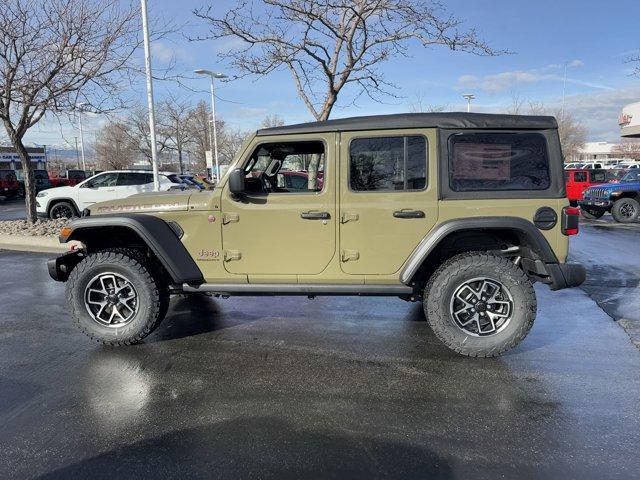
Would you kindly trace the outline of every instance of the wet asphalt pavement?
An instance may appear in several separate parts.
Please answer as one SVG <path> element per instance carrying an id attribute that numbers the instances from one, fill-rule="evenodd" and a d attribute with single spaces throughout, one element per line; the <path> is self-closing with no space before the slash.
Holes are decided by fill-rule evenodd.
<path id="1" fill-rule="evenodd" d="M 539 314 L 531 333 L 518 348 L 498 359 L 467 359 L 442 348 L 426 324 L 420 305 L 385 298 L 236 298 L 217 300 L 199 296 L 174 299 L 167 319 L 144 344 L 118 349 L 97 346 L 76 330 L 66 314 L 63 285 L 48 280 L 44 263 L 47 255 L 0 251 L 0 478 L 372 478 L 633 478 L 640 467 L 640 354 L 625 332 L 580 289 L 552 292 L 538 285 Z M 603 234 L 585 229 L 583 240 Z"/>
<path id="2" fill-rule="evenodd" d="M 25 202 L 23 197 L 15 198 L 8 198 L 0 197 L 0 221 L 7 220 L 14 220 L 25 219 L 26 215 Z"/>

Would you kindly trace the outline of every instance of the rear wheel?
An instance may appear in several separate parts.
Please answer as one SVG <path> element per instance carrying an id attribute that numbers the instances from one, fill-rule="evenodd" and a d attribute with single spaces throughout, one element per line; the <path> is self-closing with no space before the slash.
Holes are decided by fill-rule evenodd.
<path id="1" fill-rule="evenodd" d="M 50 208 L 49 213 L 49 217 L 52 219 L 56 219 L 65 218 L 69 219 L 78 216 L 74 207 L 70 202 L 65 201 L 61 201 L 56 203 Z"/>
<path id="2" fill-rule="evenodd" d="M 584 218 L 589 219 L 596 219 L 600 218 L 604 215 L 605 211 L 604 209 L 592 208 L 583 208 L 585 207 L 581 208 L 581 213 Z"/>
<path id="3" fill-rule="evenodd" d="M 623 198 L 616 201 L 613 206 L 611 212 L 613 217 L 617 222 L 624 223 L 630 223 L 636 221 L 640 215 L 640 203 L 636 200 L 632 198 Z"/>
<path id="4" fill-rule="evenodd" d="M 445 262 L 432 276 L 425 290 L 424 308 L 429 324 L 436 335 L 446 346 L 460 354 L 475 357 L 490 357 L 497 356 L 519 344 L 526 336 L 533 324 L 536 314 L 537 303 L 532 283 L 520 268 L 506 258 L 487 253 L 475 252 L 457 255 Z"/>
<path id="5" fill-rule="evenodd" d="M 138 343 L 156 328 L 164 317 L 168 300 L 161 288 L 162 284 L 153 270 L 140 259 L 118 251 L 106 250 L 87 255 L 71 272 L 67 285 L 67 297 L 75 323 L 87 335 L 100 343 L 108 345 L 126 345 Z"/>

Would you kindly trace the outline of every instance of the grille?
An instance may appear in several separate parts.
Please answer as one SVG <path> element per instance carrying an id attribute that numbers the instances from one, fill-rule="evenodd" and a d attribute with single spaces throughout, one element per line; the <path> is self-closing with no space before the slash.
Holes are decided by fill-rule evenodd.
<path id="1" fill-rule="evenodd" d="M 609 192 L 607 189 L 601 188 L 593 188 L 595 189 L 590 189 L 587 193 L 589 197 L 602 198 L 607 197 L 609 196 Z"/>

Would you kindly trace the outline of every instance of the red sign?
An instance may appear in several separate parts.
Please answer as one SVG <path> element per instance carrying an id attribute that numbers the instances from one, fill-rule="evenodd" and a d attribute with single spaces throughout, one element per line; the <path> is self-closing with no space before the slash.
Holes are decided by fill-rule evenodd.
<path id="1" fill-rule="evenodd" d="M 633 117 L 632 115 L 626 114 L 622 114 L 619 118 L 619 125 L 622 127 L 626 126 L 630 124 Z"/>

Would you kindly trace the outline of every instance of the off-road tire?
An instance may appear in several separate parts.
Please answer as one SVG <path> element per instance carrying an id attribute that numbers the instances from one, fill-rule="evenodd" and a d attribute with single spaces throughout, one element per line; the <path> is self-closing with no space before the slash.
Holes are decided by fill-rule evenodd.
<path id="1" fill-rule="evenodd" d="M 587 219 L 599 219 L 605 214 L 606 210 L 602 209 L 590 208 L 586 208 L 582 207 L 580 211 L 582 216 Z"/>
<path id="2" fill-rule="evenodd" d="M 80 330 L 94 340 L 101 344 L 114 346 L 131 345 L 139 342 L 152 332 L 163 319 L 166 309 L 163 304 L 163 295 L 157 278 L 154 274 L 153 270 L 140 259 L 117 250 L 103 250 L 88 255 L 73 269 L 67 282 L 67 298 L 73 319 Z M 92 278 L 103 272 L 113 272 L 127 278 L 136 289 L 138 297 L 138 308 L 132 320 L 121 328 L 114 328 L 101 325 L 90 316 L 85 305 L 85 288 Z"/>
<path id="3" fill-rule="evenodd" d="M 449 348 L 460 354 L 473 357 L 495 357 L 515 347 L 525 338 L 532 326 L 536 317 L 537 303 L 532 283 L 523 271 L 511 261 L 506 258 L 485 252 L 472 252 L 457 255 L 444 262 L 431 277 L 425 289 L 424 300 L 424 308 L 428 322 L 436 336 Z M 478 277 L 486 277 L 498 281 L 507 288 L 513 300 L 513 312 L 509 323 L 501 330 L 494 334 L 477 337 L 469 334 L 457 326 L 450 312 L 450 302 L 457 288 L 465 282 Z"/>
<path id="4" fill-rule="evenodd" d="M 615 201 L 611 210 L 612 215 L 615 221 L 621 223 L 630 223 L 635 222 L 639 218 L 640 214 L 640 203 L 636 200 L 632 198 L 622 198 L 616 201 Z M 625 213 L 625 210 L 632 210 L 634 213 L 630 215 Z"/>

